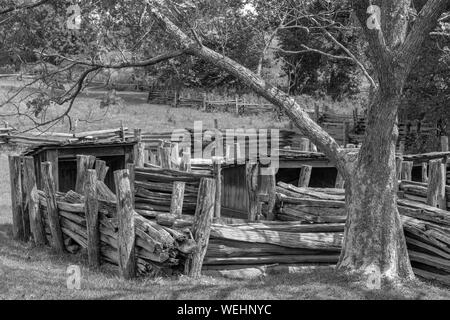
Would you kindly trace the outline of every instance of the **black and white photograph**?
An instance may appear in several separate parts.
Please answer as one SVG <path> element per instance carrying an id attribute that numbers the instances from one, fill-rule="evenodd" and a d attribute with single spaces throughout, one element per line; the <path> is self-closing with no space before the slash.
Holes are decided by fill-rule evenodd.
<path id="1" fill-rule="evenodd" d="M 297 312 L 303 303 L 319 300 L 450 300 L 450 0 L 0 0 L 0 300 L 132 300 L 163 301 L 171 304 L 149 304 L 147 312 L 163 312 L 167 319 L 278 318 L 283 312 Z M 318 313 L 328 308 L 315 304 Z"/>

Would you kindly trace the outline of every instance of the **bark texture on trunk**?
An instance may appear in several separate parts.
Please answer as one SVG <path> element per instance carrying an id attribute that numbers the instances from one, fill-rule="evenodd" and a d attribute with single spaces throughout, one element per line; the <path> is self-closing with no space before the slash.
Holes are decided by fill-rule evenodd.
<path id="1" fill-rule="evenodd" d="M 347 220 L 344 238 L 344 245 L 338 265 L 338 269 L 368 274 L 375 273 L 381 278 L 396 279 L 394 278 L 410 279 L 414 277 L 409 260 L 402 226 L 396 203 L 397 199 L 396 191 L 395 148 L 398 132 L 396 121 L 398 100 L 401 92 L 393 90 L 385 91 L 379 91 L 371 105 L 368 115 L 368 128 L 363 146 L 356 160 L 351 169 L 352 173 L 347 181 L 346 190 L 346 202 Z"/>

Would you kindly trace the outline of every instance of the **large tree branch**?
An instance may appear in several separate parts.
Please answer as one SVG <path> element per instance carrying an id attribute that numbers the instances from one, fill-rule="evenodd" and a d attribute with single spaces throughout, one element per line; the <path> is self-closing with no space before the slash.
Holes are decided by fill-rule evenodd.
<path id="1" fill-rule="evenodd" d="M 405 72 L 409 72 L 413 65 L 415 58 L 420 50 L 424 41 L 426 38 L 436 26 L 438 20 L 449 6 L 449 0 L 428 0 L 419 14 L 417 19 L 403 44 L 399 50 L 398 55 L 400 62 L 404 67 Z"/>
<path id="2" fill-rule="evenodd" d="M 165 3 L 161 0 L 146 0 L 150 5 L 152 13 L 162 26 L 187 52 L 204 60 L 228 72 L 243 82 L 250 87 L 258 94 L 262 96 L 275 105 L 284 109 L 303 134 L 324 151 L 327 155 L 336 165 L 342 174 L 349 176 L 349 171 L 345 161 L 345 156 L 344 151 L 329 134 L 325 131 L 316 123 L 308 115 L 293 98 L 277 88 L 269 84 L 250 70 L 233 60 L 199 44 L 189 37 L 163 13 L 161 9 Z"/>
<path id="3" fill-rule="evenodd" d="M 136 67 L 144 67 L 153 65 L 174 58 L 178 57 L 186 53 L 183 49 L 170 52 L 166 53 L 144 60 L 132 62 L 128 62 L 128 61 L 120 63 L 114 64 L 106 64 L 84 61 L 78 60 L 71 58 L 58 54 L 47 54 L 43 52 L 34 52 L 44 57 L 56 57 L 76 64 L 81 65 L 92 67 L 96 67 L 110 69 L 118 69 Z"/>
<path id="4" fill-rule="evenodd" d="M 391 55 L 386 42 L 382 29 L 370 29 L 366 27 L 367 22 L 369 15 L 367 12 L 369 7 L 373 4 L 373 0 L 353 0 L 353 6 L 356 15 L 361 25 L 366 38 L 369 44 L 372 54 L 370 57 L 371 61 L 378 70 L 380 70 L 380 63 L 386 63 L 389 59 Z"/>
<path id="5" fill-rule="evenodd" d="M 48 0 L 42 0 L 35 3 L 29 4 L 25 4 L 14 6 L 9 7 L 0 11 L 0 15 L 6 14 L 12 12 L 19 10 L 26 9 L 31 9 L 37 7 L 46 3 L 50 1 Z"/>

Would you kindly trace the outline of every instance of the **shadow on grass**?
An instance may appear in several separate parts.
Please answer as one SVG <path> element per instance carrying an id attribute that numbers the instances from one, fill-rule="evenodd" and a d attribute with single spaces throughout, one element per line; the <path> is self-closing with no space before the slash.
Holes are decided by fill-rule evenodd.
<path id="1" fill-rule="evenodd" d="M 237 280 L 204 276 L 196 280 L 183 276 L 176 278 L 159 278 L 155 279 L 141 278 L 131 281 L 121 279 L 114 268 L 104 266 L 97 270 L 88 268 L 85 253 L 74 255 L 67 254 L 63 255 L 56 254 L 49 248 L 37 248 L 31 244 L 12 240 L 12 226 L 3 223 L 0 227 L 0 271 L 2 279 L 0 286 L 0 298 L 13 299 L 126 299 L 215 299 L 219 300 L 236 299 L 284 299 L 288 300 L 309 299 L 434 299 L 443 298 L 450 299 L 450 293 L 448 289 L 437 287 L 417 280 L 410 283 L 399 285 L 387 285 L 381 290 L 368 290 L 362 285 L 357 276 L 351 276 L 334 272 L 332 269 L 310 269 L 294 274 L 283 273 L 250 280 Z M 70 265 L 79 265 L 82 270 L 82 290 L 68 290 L 66 269 Z"/>

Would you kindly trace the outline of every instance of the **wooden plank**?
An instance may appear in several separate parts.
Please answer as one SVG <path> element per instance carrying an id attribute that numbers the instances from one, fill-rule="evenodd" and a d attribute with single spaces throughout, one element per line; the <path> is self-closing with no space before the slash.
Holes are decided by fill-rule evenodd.
<path id="1" fill-rule="evenodd" d="M 86 182 L 87 170 L 92 169 L 93 169 L 95 162 L 95 156 L 77 155 L 77 173 L 75 191 L 80 194 L 84 194 L 84 186 Z"/>
<path id="2" fill-rule="evenodd" d="M 254 221 L 257 219 L 258 205 L 258 183 L 259 165 L 256 163 L 247 162 L 246 165 L 246 188 L 249 200 L 248 205 L 248 221 Z"/>
<path id="3" fill-rule="evenodd" d="M 25 233 L 25 228 L 23 214 L 24 216 L 22 198 L 23 200 L 22 189 L 21 159 L 19 156 L 10 156 L 8 157 L 9 161 L 10 180 L 11 192 L 11 197 L 13 228 L 13 236 L 15 240 L 27 241 Z"/>
<path id="4" fill-rule="evenodd" d="M 442 201 L 445 201 L 445 178 L 443 175 L 442 165 L 443 166 L 442 162 L 439 158 L 434 160 L 430 160 L 429 164 L 430 172 L 429 182 L 428 184 L 427 203 L 428 205 L 436 207 L 439 205 L 443 205 Z M 446 203 L 445 206 L 446 209 Z"/>
<path id="5" fill-rule="evenodd" d="M 56 199 L 56 190 L 53 177 L 52 162 L 43 162 L 41 165 L 43 183 L 47 206 L 47 210 L 48 220 L 52 237 L 52 242 L 51 242 L 53 249 L 60 253 L 64 253 L 65 249 L 63 236 L 59 219 L 58 207 Z"/>
<path id="6" fill-rule="evenodd" d="M 422 168 L 422 181 L 423 183 L 427 183 L 429 182 L 428 175 L 428 163 L 424 162 L 424 164 L 423 162 L 421 166 Z"/>
<path id="7" fill-rule="evenodd" d="M 136 194 L 135 177 L 135 165 L 131 163 L 127 163 L 126 168 L 128 170 L 129 176 L 130 186 L 131 190 L 132 202 L 133 208 L 135 208 L 135 200 Z"/>
<path id="8" fill-rule="evenodd" d="M 97 198 L 97 171 L 90 169 L 87 172 L 84 195 L 85 199 L 85 211 L 87 230 L 87 238 L 88 260 L 90 267 L 100 267 L 100 243 L 99 220 L 98 212 L 99 206 Z"/>
<path id="9" fill-rule="evenodd" d="M 299 187 L 305 187 L 305 188 L 309 186 L 312 170 L 312 166 L 304 165 L 302 165 L 300 171 L 298 186 Z"/>
<path id="10" fill-rule="evenodd" d="M 401 176 L 401 180 L 412 181 L 412 174 L 413 162 L 411 161 L 403 161 L 402 164 Z"/>
<path id="11" fill-rule="evenodd" d="M 117 197 L 118 236 L 119 265 L 120 273 L 125 279 L 130 279 L 135 277 L 136 273 L 135 241 L 135 226 L 133 210 L 131 186 L 130 185 L 129 174 L 128 170 L 119 170 L 114 172 L 115 182 Z"/>
<path id="12" fill-rule="evenodd" d="M 197 203 L 197 208 L 195 214 L 192 232 L 195 242 L 196 240 L 197 247 L 192 256 L 187 262 L 187 272 L 189 276 L 196 278 L 200 277 L 204 258 L 206 253 L 210 236 L 211 226 L 214 211 L 215 193 L 216 183 L 214 179 L 202 179 L 200 185 Z"/>
<path id="13" fill-rule="evenodd" d="M 164 146 L 160 146 L 162 147 L 159 147 L 159 156 L 161 163 L 161 167 L 165 169 L 171 169 L 171 163 L 170 159 L 171 151 L 171 147 Z"/>
<path id="14" fill-rule="evenodd" d="M 221 212 L 222 190 L 222 171 L 221 166 L 222 158 L 216 157 L 212 157 L 213 163 L 213 171 L 216 183 L 215 202 L 214 214 L 214 218 L 220 218 L 221 216 Z"/>
<path id="15" fill-rule="evenodd" d="M 30 229 L 33 236 L 34 242 L 36 246 L 41 246 L 46 244 L 45 230 L 43 225 L 41 213 L 39 209 L 39 198 L 38 198 L 36 181 L 34 160 L 33 157 L 23 157 L 23 188 L 25 197 L 24 210 L 24 214 L 28 214 L 30 223 Z"/>
<path id="16" fill-rule="evenodd" d="M 96 160 L 95 163 L 95 169 L 97 173 L 97 180 L 100 181 L 104 181 L 106 176 L 109 169 L 110 168 L 106 166 L 106 162 L 102 160 Z"/>

